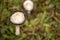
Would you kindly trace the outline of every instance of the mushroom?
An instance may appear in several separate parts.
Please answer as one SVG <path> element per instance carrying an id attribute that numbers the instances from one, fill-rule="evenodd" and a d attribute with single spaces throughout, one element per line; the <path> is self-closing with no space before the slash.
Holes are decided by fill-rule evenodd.
<path id="1" fill-rule="evenodd" d="M 28 11 L 29 15 L 30 13 L 33 8 L 33 2 L 30 0 L 26 0 L 23 4 L 24 9 Z"/>
<path id="2" fill-rule="evenodd" d="M 15 34 L 17 35 L 21 34 L 20 33 L 19 29 L 20 30 L 19 28 L 19 24 L 22 24 L 24 22 L 25 18 L 24 13 L 22 12 L 16 11 L 18 12 L 15 12 L 11 15 L 10 20 L 12 23 L 16 25 L 16 30 Z"/>

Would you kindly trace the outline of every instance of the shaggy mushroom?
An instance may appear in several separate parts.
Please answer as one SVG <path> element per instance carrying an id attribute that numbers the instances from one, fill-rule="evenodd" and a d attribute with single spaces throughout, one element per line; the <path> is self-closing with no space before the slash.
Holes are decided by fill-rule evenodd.
<path id="1" fill-rule="evenodd" d="M 28 13 L 30 14 L 30 13 L 33 8 L 33 2 L 30 0 L 26 0 L 23 4 L 24 9 L 27 10 Z"/>
<path id="2" fill-rule="evenodd" d="M 22 24 L 24 22 L 25 18 L 24 13 L 22 12 L 15 12 L 11 15 L 10 20 L 11 22 L 16 25 L 16 30 L 15 34 L 18 35 L 20 34 L 19 29 L 20 31 L 19 27 L 19 24 Z"/>

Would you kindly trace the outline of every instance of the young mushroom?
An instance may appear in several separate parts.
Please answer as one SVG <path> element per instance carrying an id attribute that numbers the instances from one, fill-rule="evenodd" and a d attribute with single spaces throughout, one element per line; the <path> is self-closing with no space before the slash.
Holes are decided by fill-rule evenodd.
<path id="1" fill-rule="evenodd" d="M 16 12 L 15 12 L 11 15 L 10 20 L 12 23 L 16 25 L 16 29 L 15 34 L 17 35 L 21 34 L 20 33 L 19 29 L 20 31 L 19 24 L 20 24 L 24 23 L 25 19 L 25 16 L 23 12 L 18 11 Z"/>
<path id="2" fill-rule="evenodd" d="M 33 8 L 33 2 L 30 0 L 26 0 L 23 4 L 24 9 L 27 10 L 28 13 L 30 14 L 30 13 Z"/>

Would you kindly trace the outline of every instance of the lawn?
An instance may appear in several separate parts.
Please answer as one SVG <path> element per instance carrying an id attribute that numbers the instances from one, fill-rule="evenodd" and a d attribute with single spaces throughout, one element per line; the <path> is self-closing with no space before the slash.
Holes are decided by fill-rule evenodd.
<path id="1" fill-rule="evenodd" d="M 0 0 L 0 40 L 60 40 L 60 0 L 32 0 L 34 4 L 33 11 L 32 9 L 31 14 L 28 14 L 26 10 L 23 8 L 23 4 L 25 0 Z M 20 27 L 20 34 L 18 35 L 19 36 L 15 35 L 15 24 L 11 23 L 10 18 L 10 17 L 13 13 L 15 11 L 21 11 L 25 13 L 25 18 L 26 18 L 23 24 L 19 25 Z"/>

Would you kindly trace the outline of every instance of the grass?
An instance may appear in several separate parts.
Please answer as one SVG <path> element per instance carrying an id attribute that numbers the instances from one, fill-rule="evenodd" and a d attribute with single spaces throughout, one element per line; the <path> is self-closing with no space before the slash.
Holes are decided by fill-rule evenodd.
<path id="1" fill-rule="evenodd" d="M 59 6 L 60 8 L 59 4 L 60 4 L 59 0 L 33 0 L 34 4 L 34 9 L 32 11 L 30 16 L 29 16 L 28 15 L 30 14 L 25 13 L 27 14 L 26 16 L 26 22 L 25 20 L 24 25 L 23 23 L 20 27 L 20 35 L 16 36 L 15 33 L 15 28 L 14 24 L 11 23 L 9 19 L 11 14 L 12 14 L 13 11 L 18 10 L 22 10 L 22 11 L 26 12 L 22 6 L 22 5 L 24 1 L 25 0 L 16 0 L 18 1 L 14 0 L 8 0 L 10 1 L 6 0 L 2 0 L 4 1 L 0 0 L 0 40 L 60 40 L 60 10 Z M 29 17 L 27 18 L 27 16 Z"/>

